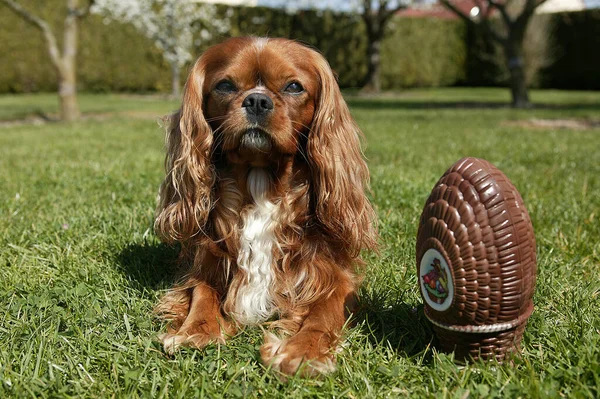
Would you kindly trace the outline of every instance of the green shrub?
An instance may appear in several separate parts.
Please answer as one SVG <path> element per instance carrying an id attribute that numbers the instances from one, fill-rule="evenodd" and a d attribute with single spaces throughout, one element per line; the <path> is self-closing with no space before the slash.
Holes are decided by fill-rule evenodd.
<path id="1" fill-rule="evenodd" d="M 467 51 L 465 78 L 462 83 L 469 86 L 500 86 L 508 84 L 509 76 L 501 46 L 496 42 L 492 42 L 485 36 L 484 31 L 481 27 L 469 25 L 467 27 L 466 43 Z"/>
<path id="2" fill-rule="evenodd" d="M 81 88 L 90 91 L 170 91 L 170 69 L 159 50 L 155 47 L 151 41 L 140 34 L 133 25 L 114 22 L 106 23 L 98 16 L 92 16 L 82 24 L 80 40 L 78 74 Z"/>
<path id="3" fill-rule="evenodd" d="M 527 79 L 531 87 L 574 89 L 600 89 L 600 54 L 597 49 L 600 48 L 600 10 L 594 9 L 585 11 L 535 15 L 530 21 L 524 45 Z M 489 43 L 477 28 L 468 27 L 467 44 L 466 78 L 463 83 L 472 86 L 504 86 L 508 84 L 509 74 L 501 46 L 496 43 Z"/>
<path id="4" fill-rule="evenodd" d="M 460 84 L 475 86 L 498 86 L 507 84 L 508 74 L 501 48 L 484 40 L 481 33 L 461 21 L 419 18 L 395 18 L 390 24 L 387 36 L 382 43 L 382 86 L 386 89 L 413 87 L 449 86 Z M 291 15 L 281 10 L 259 7 L 235 7 L 219 6 L 220 12 L 230 14 L 231 28 L 228 36 L 250 35 L 293 38 L 318 48 L 329 61 L 343 88 L 360 87 L 367 70 L 365 27 L 359 15 L 326 11 L 301 11 Z M 170 91 L 170 70 L 151 40 L 144 37 L 131 25 L 105 21 L 101 17 L 92 15 L 81 22 L 78 61 L 78 86 L 81 91 Z M 543 17 L 535 16 L 531 24 L 529 38 L 526 46 L 527 75 L 531 84 L 546 87 L 600 89 L 600 56 L 596 49 L 600 47 L 600 10 L 589 10 L 584 12 L 554 14 L 548 23 L 541 23 Z M 0 93 L 14 93 L 56 90 L 56 74 L 49 58 L 41 33 L 0 5 L 0 41 L 3 49 L 0 53 Z M 42 0 L 20 0 L 24 5 L 49 21 L 59 41 L 62 37 L 63 8 Z M 225 39 L 217 36 L 212 42 L 198 42 L 195 51 L 198 55 L 210 45 Z M 552 32 L 549 41 L 543 40 L 549 35 L 539 34 L 541 25 Z"/>
<path id="5" fill-rule="evenodd" d="M 546 87 L 577 89 L 600 90 L 600 9 L 593 9 L 580 12 L 558 13 L 553 15 L 552 47 L 555 53 L 555 61 L 542 71 L 542 84 Z"/>
<path id="6" fill-rule="evenodd" d="M 162 56 L 150 41 L 138 33 L 132 25 L 114 23 L 106 24 L 100 16 L 92 15 L 81 21 L 78 54 L 78 87 L 90 91 L 145 91 L 168 90 L 169 80 L 169 68 L 163 63 Z M 16 16 L 4 6 L 0 5 L 0 39 L 3 49 L 0 53 L 0 92 L 10 92 L 14 93 L 56 90 L 56 74 L 40 31 Z M 20 1 L 24 6 L 49 22 L 61 47 L 64 8 L 39 0 Z"/>
<path id="7" fill-rule="evenodd" d="M 384 41 L 382 47 L 382 86 L 387 89 L 417 86 L 432 87 L 453 85 L 464 78 L 466 54 L 465 39 L 465 25 L 461 21 L 420 18 L 396 18 L 390 24 L 388 37 Z"/>
<path id="8" fill-rule="evenodd" d="M 509 86 L 510 76 L 503 49 L 500 43 L 491 41 L 480 27 L 468 26 L 466 39 L 467 47 L 466 77 L 463 83 L 470 86 Z M 548 40 L 552 26 L 552 18 L 548 15 L 536 15 L 529 21 L 523 45 L 523 55 L 525 63 L 525 74 L 529 87 L 540 87 L 540 70 L 550 64 L 553 58 L 552 43 Z M 496 31 L 504 31 L 503 24 L 499 19 L 491 22 Z"/>
<path id="9" fill-rule="evenodd" d="M 243 36 L 247 35 L 277 37 L 289 37 L 292 26 L 292 20 L 293 16 L 281 10 L 262 7 L 235 7 L 219 6 L 220 13 L 231 13 L 230 22 L 231 25 L 230 36 Z"/>
<path id="10" fill-rule="evenodd" d="M 0 52 L 0 92 L 28 92 L 56 90 L 56 72 L 51 62 L 41 34 L 37 29 L 17 17 L 3 5 L 0 4 L 0 41 L 2 48 Z M 22 3 L 28 8 L 46 16 L 49 23 L 55 30 L 59 25 L 59 14 L 51 6 L 40 0 L 30 0 Z M 57 35 L 58 40 L 63 38 Z"/>
<path id="11" fill-rule="evenodd" d="M 289 14 L 281 10 L 259 7 L 242 7 L 233 9 L 230 36 L 236 36 L 253 35 L 258 36 L 285 37 L 300 41 L 317 49 L 327 58 L 332 68 L 338 76 L 340 85 L 344 87 L 350 87 L 359 86 L 366 72 L 364 26 L 359 16 L 346 13 L 327 11 L 301 10 L 293 14 Z M 226 8 L 222 6 L 221 11 L 226 13 Z"/>
<path id="12" fill-rule="evenodd" d="M 367 70 L 365 55 L 366 49 L 365 28 L 360 16 L 344 13 L 336 13 L 329 11 L 318 12 L 312 11 L 303 11 L 294 15 L 290 37 L 307 43 L 318 49 L 328 60 L 332 68 L 338 76 L 339 84 L 343 87 L 360 87 Z"/>

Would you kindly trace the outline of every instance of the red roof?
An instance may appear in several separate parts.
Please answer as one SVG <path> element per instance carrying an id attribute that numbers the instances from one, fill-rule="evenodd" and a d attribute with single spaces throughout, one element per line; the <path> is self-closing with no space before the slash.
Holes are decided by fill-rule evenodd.
<path id="1" fill-rule="evenodd" d="M 434 3 L 432 4 L 420 4 L 414 5 L 399 11 L 396 15 L 408 18 L 421 18 L 428 17 L 444 19 L 457 19 L 460 17 L 440 3 Z M 455 6 L 467 15 L 470 15 L 471 9 L 478 6 L 474 0 L 450 0 Z M 481 8 L 480 12 L 483 12 L 487 7 L 487 1 L 480 1 Z"/>

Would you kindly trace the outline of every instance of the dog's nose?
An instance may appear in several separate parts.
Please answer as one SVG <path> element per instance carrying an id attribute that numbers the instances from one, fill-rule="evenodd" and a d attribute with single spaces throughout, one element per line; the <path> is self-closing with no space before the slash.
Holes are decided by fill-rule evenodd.
<path id="1" fill-rule="evenodd" d="M 274 106 L 273 102 L 270 97 L 264 94 L 260 93 L 252 93 L 245 98 L 242 104 L 242 107 L 245 108 L 248 116 L 248 119 L 252 122 L 256 122 L 260 118 L 264 117 L 267 113 L 273 110 Z"/>

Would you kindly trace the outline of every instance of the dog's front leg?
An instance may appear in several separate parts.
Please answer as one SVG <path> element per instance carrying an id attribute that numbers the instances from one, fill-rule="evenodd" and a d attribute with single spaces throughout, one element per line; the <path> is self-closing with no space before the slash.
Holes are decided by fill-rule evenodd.
<path id="1" fill-rule="evenodd" d="M 227 335 L 233 334 L 235 330 L 232 324 L 223 317 L 220 308 L 220 300 L 217 291 L 204 282 L 200 282 L 191 288 L 187 288 L 186 293 L 189 301 L 189 305 L 187 315 L 179 327 L 175 325 L 171 327 L 169 332 L 160 336 L 159 338 L 163 344 L 166 352 L 172 354 L 180 345 L 202 348 L 213 342 L 224 342 Z M 164 306 L 165 300 L 169 295 L 168 293 L 163 299 L 162 303 Z"/>
<path id="2" fill-rule="evenodd" d="M 310 308 L 298 331 L 284 340 L 271 333 L 265 334 L 265 342 L 261 348 L 261 356 L 265 364 L 285 374 L 291 375 L 297 372 L 305 376 L 312 376 L 329 372 L 335 370 L 335 354 L 347 316 L 347 308 L 354 300 L 354 292 L 355 288 L 351 276 L 347 273 L 339 271 L 334 279 L 334 287 L 330 294 L 316 301 Z"/>

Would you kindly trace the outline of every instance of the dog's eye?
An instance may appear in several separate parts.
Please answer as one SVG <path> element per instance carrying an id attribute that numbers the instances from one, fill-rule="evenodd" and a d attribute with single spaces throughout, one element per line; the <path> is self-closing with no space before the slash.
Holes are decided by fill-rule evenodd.
<path id="1" fill-rule="evenodd" d="M 237 86 L 236 88 L 235 84 L 228 80 L 222 80 L 216 85 L 215 90 L 225 93 L 232 93 L 237 91 Z"/>
<path id="2" fill-rule="evenodd" d="M 304 91 L 304 89 L 300 83 L 295 81 L 288 83 L 284 90 L 284 92 L 295 94 L 296 94 L 300 93 Z"/>

